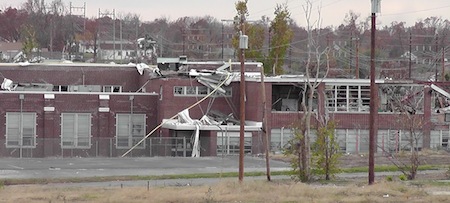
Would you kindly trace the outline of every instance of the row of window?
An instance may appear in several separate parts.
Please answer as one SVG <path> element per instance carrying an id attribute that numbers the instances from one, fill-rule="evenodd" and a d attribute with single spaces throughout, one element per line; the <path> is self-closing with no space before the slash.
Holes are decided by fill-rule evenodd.
<path id="1" fill-rule="evenodd" d="M 347 111 L 364 112 L 369 111 L 370 101 L 370 86 L 363 86 L 357 85 L 353 86 L 349 85 L 327 85 L 325 88 L 326 102 L 328 110 L 333 112 L 336 111 Z"/>
<path id="2" fill-rule="evenodd" d="M 203 96 L 207 95 L 213 91 L 213 90 L 205 86 L 174 86 L 174 96 Z M 224 90 L 225 90 L 225 94 L 220 94 L 218 91 L 214 93 L 214 96 L 220 96 L 231 97 L 232 95 L 232 88 L 230 87 L 225 87 Z"/>
<path id="3" fill-rule="evenodd" d="M 412 134 L 408 131 L 400 130 L 388 130 L 378 130 L 377 141 L 377 147 L 379 152 L 386 151 L 397 152 L 403 150 L 409 150 L 411 147 L 409 142 L 411 138 L 418 139 L 417 147 L 421 148 L 423 143 L 423 134 L 416 132 Z M 369 130 L 357 129 L 335 129 L 335 133 L 341 152 L 350 153 L 368 152 L 369 148 Z M 271 129 L 271 150 L 275 152 L 281 152 L 284 148 L 288 147 L 289 140 L 293 138 L 294 134 L 291 129 L 285 128 L 280 129 Z M 435 130 L 430 133 L 431 140 L 430 145 L 433 148 L 449 148 L 450 130 Z M 314 142 L 315 138 L 315 133 L 312 131 L 311 142 Z"/>
<path id="4" fill-rule="evenodd" d="M 78 148 L 83 149 L 87 149 L 91 147 L 91 129 L 92 125 L 90 113 L 61 113 L 61 147 L 67 149 L 74 149 Z M 17 148 L 21 147 L 26 148 L 32 148 L 36 147 L 36 113 L 28 113 L 8 112 L 6 115 L 6 148 Z M 129 149 L 143 139 L 146 134 L 146 118 L 145 114 L 116 114 L 116 147 L 119 149 Z M 138 147 L 142 148 L 146 145 L 143 141 Z"/>
<path id="5" fill-rule="evenodd" d="M 325 108 L 330 112 L 369 112 L 370 108 L 370 85 L 339 85 L 327 84 L 324 91 L 325 95 Z M 378 109 L 379 112 L 399 112 L 407 110 L 408 111 L 423 112 L 423 87 L 416 85 L 380 85 L 378 95 L 379 93 L 380 103 Z M 303 94 L 307 91 L 305 88 L 292 85 L 272 85 L 272 111 L 301 111 L 300 107 L 303 100 Z M 436 104 L 442 108 L 447 107 L 449 102 L 443 98 L 441 98 L 434 96 L 440 99 Z M 316 109 L 318 103 L 316 94 L 313 96 L 313 109 Z"/>
<path id="6" fill-rule="evenodd" d="M 122 86 L 118 85 L 102 85 L 104 86 L 98 85 L 53 85 L 49 84 L 31 83 L 20 83 L 13 89 L 16 91 L 44 91 L 65 92 L 106 92 L 110 93 L 115 92 L 122 92 Z"/>
<path id="7" fill-rule="evenodd" d="M 53 91 L 60 92 L 122 92 L 122 86 L 116 85 L 106 85 L 102 86 L 96 85 L 82 85 L 76 86 L 60 85 L 56 85 L 54 86 L 53 87 Z"/>

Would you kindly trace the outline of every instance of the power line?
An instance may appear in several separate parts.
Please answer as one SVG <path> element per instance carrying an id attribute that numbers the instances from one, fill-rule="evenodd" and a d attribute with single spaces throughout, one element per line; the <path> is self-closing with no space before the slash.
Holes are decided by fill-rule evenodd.
<path id="1" fill-rule="evenodd" d="M 394 13 L 381 15 L 384 16 L 389 16 L 402 15 L 416 13 L 424 12 L 429 11 L 439 10 L 443 9 L 448 8 L 450 7 L 450 5 L 446 5 L 448 6 L 442 6 L 433 8 L 418 10 L 414 11 L 410 11 L 399 13 Z"/>

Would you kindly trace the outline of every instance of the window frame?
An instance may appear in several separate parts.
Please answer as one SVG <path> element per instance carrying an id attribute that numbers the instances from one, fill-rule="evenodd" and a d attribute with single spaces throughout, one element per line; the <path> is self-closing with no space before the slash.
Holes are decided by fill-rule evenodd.
<path id="1" fill-rule="evenodd" d="M 36 148 L 37 143 L 36 140 L 37 137 L 36 132 L 36 128 L 37 124 L 36 122 L 37 114 L 30 112 L 7 112 L 5 116 L 6 120 L 5 127 L 6 125 L 6 130 L 5 139 L 6 137 L 5 146 L 7 148 Z M 12 116 L 19 116 L 16 121 L 18 121 L 16 126 L 12 125 L 11 123 L 13 120 Z M 31 144 L 29 145 L 24 145 L 24 138 L 28 138 Z M 13 127 L 17 127 L 16 128 L 17 134 L 13 136 L 11 131 L 13 131 Z M 24 130 L 25 132 L 27 128 L 28 132 L 31 128 L 31 133 L 27 136 L 24 135 Z M 30 118 L 23 118 L 26 116 L 31 116 L 31 121 L 28 122 L 25 120 Z M 14 142 L 15 140 L 18 144 L 10 144 L 10 142 Z"/>
<path id="2" fill-rule="evenodd" d="M 102 88 L 102 92 L 110 93 L 114 93 L 119 92 L 119 93 L 123 91 L 123 90 L 122 86 L 118 85 L 104 85 Z"/>
<path id="3" fill-rule="evenodd" d="M 354 84 L 350 85 L 334 84 L 326 84 L 324 92 L 326 97 L 325 100 L 326 104 L 326 108 L 331 112 L 369 112 L 370 96 L 370 86 L 368 85 Z"/>
<path id="4" fill-rule="evenodd" d="M 91 137 L 92 139 L 92 118 L 91 113 L 62 113 L 61 116 L 61 121 L 60 125 L 61 125 L 60 145 L 62 149 L 90 149 L 92 144 Z M 65 117 L 69 117 L 67 116 L 73 116 L 73 122 L 74 126 L 70 126 L 73 127 L 72 141 L 72 145 L 65 145 L 64 142 L 70 142 L 65 139 L 65 132 L 66 126 Z M 87 116 L 87 123 L 85 127 L 80 127 L 80 117 L 84 117 L 82 116 Z M 87 140 L 87 145 L 80 145 L 80 138 L 83 139 L 83 138 Z M 87 133 L 80 133 L 80 131 L 84 131 L 87 126 Z M 84 137 L 79 137 L 82 136 Z"/>
<path id="5" fill-rule="evenodd" d="M 207 95 L 210 94 L 213 90 L 205 86 L 174 86 L 173 89 L 173 95 L 176 97 L 197 97 L 201 96 L 202 97 Z M 226 94 L 222 94 L 216 91 L 215 93 L 210 96 L 213 97 L 232 97 L 232 88 L 230 87 L 224 87 L 222 88 L 226 90 Z"/>
<path id="6" fill-rule="evenodd" d="M 116 140 L 115 144 L 117 149 L 129 149 L 132 147 L 146 136 L 146 114 L 135 114 L 117 113 L 116 116 L 116 133 L 115 140 Z M 145 149 L 145 140 L 138 146 L 136 146 L 136 149 Z M 134 124 L 132 121 L 137 118 L 138 119 L 143 119 Z M 140 133 L 137 128 L 138 124 L 141 124 L 140 129 Z M 139 136 L 133 136 L 135 132 L 139 132 Z M 124 140 L 126 140 L 127 145 L 121 145 L 121 143 L 125 143 Z M 121 123 L 121 119 L 123 121 L 127 120 L 127 123 Z M 136 124 L 136 129 L 135 127 Z"/>

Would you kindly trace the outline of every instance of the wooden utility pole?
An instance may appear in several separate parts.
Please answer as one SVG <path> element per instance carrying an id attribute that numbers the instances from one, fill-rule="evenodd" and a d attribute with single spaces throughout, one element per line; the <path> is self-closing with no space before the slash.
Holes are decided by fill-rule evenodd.
<path id="1" fill-rule="evenodd" d="M 359 38 L 356 38 L 356 65 L 355 63 L 356 67 L 356 79 L 359 79 Z"/>
<path id="2" fill-rule="evenodd" d="M 442 58 L 441 60 L 442 64 L 442 68 L 441 81 L 445 81 L 445 49 L 446 48 L 442 47 Z"/>
<path id="3" fill-rule="evenodd" d="M 410 31 L 409 35 L 410 35 L 409 39 L 410 37 L 409 42 L 409 68 L 408 79 L 411 79 L 411 75 L 412 63 L 412 34 Z"/>
<path id="4" fill-rule="evenodd" d="M 380 0 L 372 0 L 371 31 L 371 49 L 370 72 L 370 103 L 369 134 L 369 170 L 368 179 L 369 185 L 373 185 L 375 177 L 374 171 L 374 167 L 375 159 L 374 161 L 375 146 L 377 131 L 376 129 L 377 125 L 377 89 L 375 86 L 375 45 L 376 23 L 376 13 L 379 13 Z"/>
<path id="5" fill-rule="evenodd" d="M 439 59 L 438 52 L 438 36 L 436 33 L 435 38 L 435 61 L 434 59 L 435 63 L 434 62 L 435 66 L 435 82 L 439 81 L 438 80 L 438 63 Z"/>
<path id="6" fill-rule="evenodd" d="M 261 68 L 261 82 L 262 104 L 263 108 L 262 119 L 262 130 L 265 142 L 265 152 L 266 166 L 266 170 L 267 180 L 271 182 L 270 165 L 270 161 L 269 157 L 270 147 L 269 133 L 267 123 L 267 112 L 266 95 L 264 79 L 264 69 L 262 65 Z"/>
<path id="7" fill-rule="evenodd" d="M 239 165 L 239 181 L 241 182 L 243 181 L 244 173 L 244 147 L 245 125 L 245 63 L 244 65 L 245 57 L 245 49 L 246 47 L 244 46 L 243 39 L 245 35 L 244 14 L 241 14 L 240 19 L 240 25 L 241 29 L 240 42 L 239 44 L 240 48 L 240 99 L 240 132 Z"/>

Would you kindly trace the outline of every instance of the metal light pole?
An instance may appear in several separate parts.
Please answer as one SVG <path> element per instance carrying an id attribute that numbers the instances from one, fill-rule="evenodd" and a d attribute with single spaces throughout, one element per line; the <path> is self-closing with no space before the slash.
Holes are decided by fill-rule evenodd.
<path id="1" fill-rule="evenodd" d="M 375 160 L 374 162 L 375 143 L 375 139 L 377 132 L 377 128 L 376 130 L 377 124 L 377 94 L 375 84 L 375 44 L 376 22 L 376 13 L 378 13 L 380 9 L 380 0 L 371 0 L 372 4 L 372 10 L 371 21 L 372 25 L 371 32 L 371 49 L 370 72 L 370 107 L 369 130 L 369 172 L 368 177 L 369 185 L 373 185 L 375 176 L 374 171 L 374 166 Z"/>

